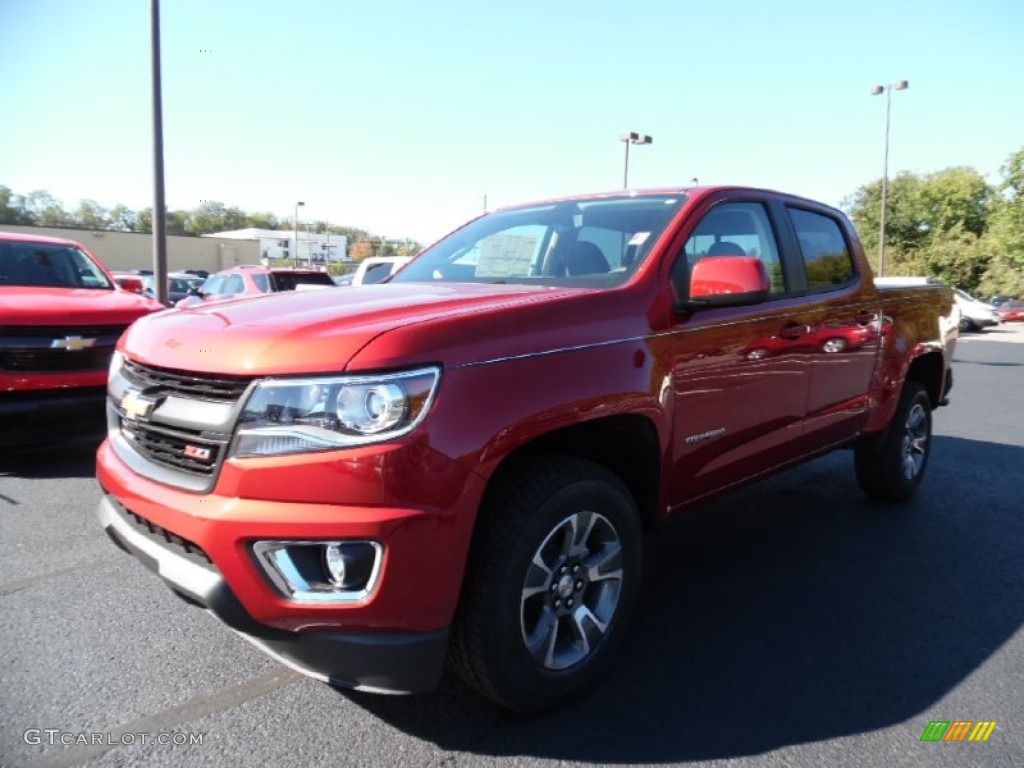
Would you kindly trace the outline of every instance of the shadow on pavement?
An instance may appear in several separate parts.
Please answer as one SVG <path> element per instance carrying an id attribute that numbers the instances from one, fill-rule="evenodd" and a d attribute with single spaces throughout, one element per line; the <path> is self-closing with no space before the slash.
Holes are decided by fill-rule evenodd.
<path id="1" fill-rule="evenodd" d="M 13 448 L 0 448 L 0 477 L 6 476 L 38 479 L 88 477 L 95 476 L 95 459 L 97 450 L 105 435 L 101 433 L 93 436 L 76 438 L 65 441 Z"/>
<path id="2" fill-rule="evenodd" d="M 867 732 L 918 717 L 971 673 L 1020 628 L 1024 619 L 1024 569 L 1020 565 L 1020 541 L 1024 540 L 1024 517 L 1009 512 L 1008 481 L 1024 463 L 1024 448 L 936 436 L 928 477 L 912 505 L 879 505 L 864 500 L 853 478 L 851 454 L 834 454 L 669 521 L 648 541 L 644 593 L 630 645 L 610 676 L 571 708 L 534 719 L 504 713 L 450 680 L 434 695 L 405 698 L 343 693 L 393 727 L 452 751 L 495 756 L 520 755 L 600 763 L 664 763 L 755 755 L 784 746 Z"/>

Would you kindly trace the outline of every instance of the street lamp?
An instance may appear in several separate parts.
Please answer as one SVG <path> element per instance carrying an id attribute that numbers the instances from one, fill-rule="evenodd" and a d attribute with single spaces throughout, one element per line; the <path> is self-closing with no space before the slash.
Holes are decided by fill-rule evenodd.
<path id="1" fill-rule="evenodd" d="M 641 145 L 650 144 L 654 141 L 651 136 L 634 132 L 626 132 L 619 135 L 619 140 L 625 142 L 625 152 L 624 175 L 623 188 L 628 190 L 629 152 L 630 144 L 636 144 Z"/>
<path id="2" fill-rule="evenodd" d="M 887 214 L 889 141 L 891 109 L 891 90 L 906 90 L 909 86 L 907 79 L 898 82 L 889 84 L 884 86 L 878 85 L 871 90 L 871 95 L 886 94 L 886 111 L 882 189 L 880 231 L 879 258 L 879 276 L 885 276 L 885 258 Z"/>
<path id="3" fill-rule="evenodd" d="M 299 262 L 299 253 L 298 230 L 298 208 L 305 205 L 305 203 L 301 201 L 295 203 L 294 230 L 294 242 L 295 254 L 294 252 L 295 265 L 298 266 Z"/>

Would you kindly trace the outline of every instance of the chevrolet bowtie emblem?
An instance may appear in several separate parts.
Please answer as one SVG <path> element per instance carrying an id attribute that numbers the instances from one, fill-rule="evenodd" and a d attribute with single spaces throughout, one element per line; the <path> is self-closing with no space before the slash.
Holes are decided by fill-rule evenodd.
<path id="1" fill-rule="evenodd" d="M 129 390 L 124 396 L 121 401 L 121 408 L 124 412 L 126 418 L 130 420 L 134 420 L 149 416 L 156 404 L 155 400 L 144 396 L 139 392 L 135 390 Z"/>
<path id="2" fill-rule="evenodd" d="M 51 349 L 61 348 L 70 351 L 76 351 L 92 347 L 96 344 L 97 339 L 93 338 L 84 338 L 80 336 L 68 336 L 63 339 L 53 339 L 50 346 Z"/>

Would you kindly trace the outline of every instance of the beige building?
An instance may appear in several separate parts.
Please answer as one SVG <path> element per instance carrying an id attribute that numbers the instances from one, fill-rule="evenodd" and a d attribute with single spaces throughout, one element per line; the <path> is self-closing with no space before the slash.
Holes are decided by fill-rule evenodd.
<path id="1" fill-rule="evenodd" d="M 81 229 L 70 229 L 0 224 L 0 231 L 13 232 L 63 238 L 79 242 L 95 255 L 111 270 L 153 269 L 153 237 L 149 234 Z M 212 272 L 242 264 L 260 264 L 260 244 L 258 240 L 250 240 L 209 237 L 168 235 L 167 240 L 168 271 L 173 272 L 188 269 L 200 269 Z"/>

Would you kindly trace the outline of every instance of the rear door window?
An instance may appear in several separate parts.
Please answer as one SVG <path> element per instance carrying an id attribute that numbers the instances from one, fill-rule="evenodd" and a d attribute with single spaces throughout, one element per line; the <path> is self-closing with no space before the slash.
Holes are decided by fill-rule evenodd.
<path id="1" fill-rule="evenodd" d="M 857 277 L 851 252 L 840 225 L 834 218 L 815 212 L 787 206 L 798 240 L 805 267 L 808 290 L 812 292 L 835 290 L 851 283 Z"/>

